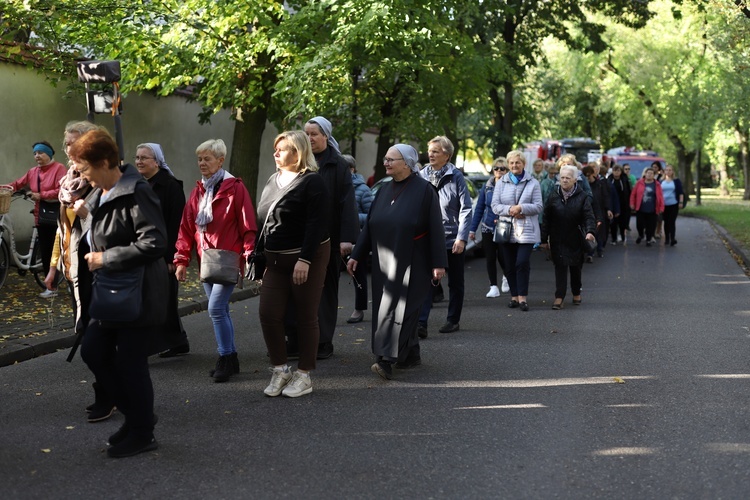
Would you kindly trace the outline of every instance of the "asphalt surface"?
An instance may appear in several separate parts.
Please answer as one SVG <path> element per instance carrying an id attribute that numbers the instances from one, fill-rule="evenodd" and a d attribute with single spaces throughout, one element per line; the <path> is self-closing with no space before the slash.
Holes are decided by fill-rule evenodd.
<path id="1" fill-rule="evenodd" d="M 257 316 L 257 298 L 232 304 L 242 372 L 226 384 L 214 384 L 207 374 L 216 357 L 212 328 L 205 312 L 184 317 L 191 342 L 192 354 L 175 359 L 152 359 L 159 450 L 127 459 L 107 459 L 105 440 L 123 421 L 119 413 L 107 422 L 88 424 L 83 409 L 92 402 L 91 375 L 79 358 L 68 364 L 63 351 L 0 368 L 0 497 L 5 498 L 476 498 L 748 498 L 750 483 L 750 281 L 709 222 L 679 218 L 677 247 L 609 246 L 604 257 L 584 267 L 583 306 L 573 306 L 568 295 L 563 311 L 550 310 L 554 289 L 552 267 L 539 252 L 533 255 L 529 313 L 506 308 L 508 297 L 485 299 L 488 287 L 483 259 L 468 260 L 465 304 L 459 333 L 439 334 L 436 329 L 445 321 L 447 303 L 436 304 L 430 319 L 430 337 L 422 343 L 423 366 L 397 373 L 386 383 L 370 372 L 369 323 L 346 324 L 353 302 L 353 288 L 346 276 L 341 279 L 341 305 L 333 358 L 320 362 L 313 376 L 314 393 L 297 399 L 264 397 L 262 391 L 271 376 Z"/>

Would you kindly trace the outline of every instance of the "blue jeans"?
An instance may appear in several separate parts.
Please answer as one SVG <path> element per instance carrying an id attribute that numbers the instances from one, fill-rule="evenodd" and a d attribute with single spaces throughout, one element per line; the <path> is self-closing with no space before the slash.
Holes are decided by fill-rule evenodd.
<path id="1" fill-rule="evenodd" d="M 218 352 L 221 357 L 236 352 L 234 341 L 234 327 L 229 312 L 229 300 L 235 285 L 226 285 L 205 283 L 203 284 L 208 300 L 208 314 L 212 321 L 218 347 Z"/>

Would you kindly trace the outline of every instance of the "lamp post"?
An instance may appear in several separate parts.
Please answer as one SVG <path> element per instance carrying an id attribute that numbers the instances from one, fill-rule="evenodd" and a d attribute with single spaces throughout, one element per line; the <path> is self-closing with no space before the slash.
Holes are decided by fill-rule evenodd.
<path id="1" fill-rule="evenodd" d="M 124 146 L 121 120 L 120 116 L 122 111 L 121 96 L 119 89 L 119 83 L 121 75 L 119 61 L 83 61 L 76 64 L 79 81 L 85 83 L 87 108 L 88 112 L 87 120 L 93 123 L 95 114 L 111 114 L 114 120 L 115 138 L 119 151 L 121 163 L 124 159 Z M 92 89 L 94 85 L 98 87 Z"/>

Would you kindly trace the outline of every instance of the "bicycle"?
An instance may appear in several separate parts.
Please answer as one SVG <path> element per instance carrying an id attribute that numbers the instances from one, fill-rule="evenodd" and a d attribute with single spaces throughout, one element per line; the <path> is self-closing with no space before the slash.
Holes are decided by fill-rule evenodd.
<path id="1" fill-rule="evenodd" d="M 23 199 L 33 203 L 29 194 L 23 191 L 13 193 L 9 186 L 0 186 L 0 289 L 4 284 L 12 264 L 18 268 L 18 273 L 22 276 L 31 271 L 36 281 L 42 289 L 47 290 L 44 281 L 45 277 L 38 241 L 38 232 L 36 227 L 33 228 L 30 247 L 27 254 L 21 254 L 17 251 L 15 233 L 12 219 L 9 212 L 10 204 L 17 199 Z"/>

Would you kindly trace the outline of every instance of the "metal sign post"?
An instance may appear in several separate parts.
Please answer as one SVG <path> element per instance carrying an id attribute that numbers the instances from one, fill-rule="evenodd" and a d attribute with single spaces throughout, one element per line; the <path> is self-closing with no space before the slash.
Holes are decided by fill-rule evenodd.
<path id="1" fill-rule="evenodd" d="M 121 75 L 119 61 L 84 61 L 77 63 L 78 80 L 85 84 L 88 115 L 87 120 L 94 122 L 95 114 L 111 114 L 114 120 L 115 138 L 119 151 L 121 163 L 124 159 L 124 147 L 121 118 L 122 108 L 121 95 L 119 89 L 119 83 Z"/>

